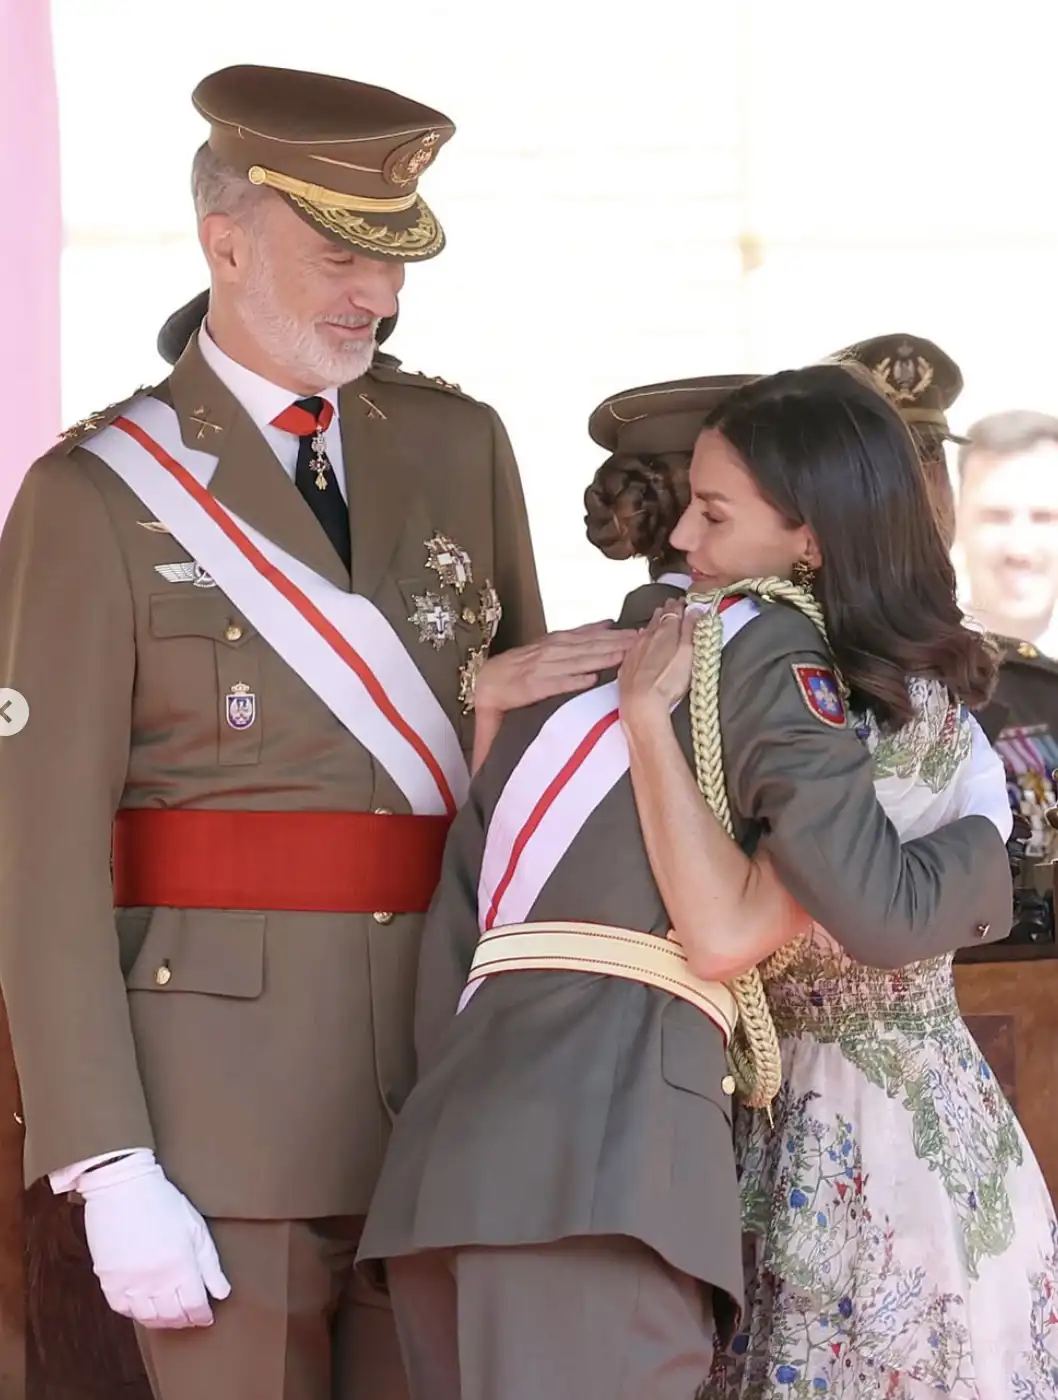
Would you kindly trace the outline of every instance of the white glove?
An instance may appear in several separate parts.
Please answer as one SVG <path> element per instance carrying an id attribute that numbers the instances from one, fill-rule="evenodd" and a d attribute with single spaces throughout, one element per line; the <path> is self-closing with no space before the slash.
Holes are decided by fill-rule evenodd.
<path id="1" fill-rule="evenodd" d="M 74 1187 L 85 1200 L 85 1232 L 95 1271 L 110 1308 L 148 1328 L 180 1328 L 211 1325 L 213 1316 L 206 1290 L 217 1300 L 228 1297 L 231 1290 L 204 1218 L 166 1178 L 151 1151 L 137 1150 L 118 1161 L 80 1174 Z"/>
<path id="2" fill-rule="evenodd" d="M 981 815 L 992 821 L 1005 843 L 1013 831 L 1013 815 L 1007 790 L 1005 770 L 1002 760 L 992 747 L 976 719 L 971 715 L 969 719 L 972 742 L 968 768 L 959 786 L 959 809 L 956 816 Z"/>

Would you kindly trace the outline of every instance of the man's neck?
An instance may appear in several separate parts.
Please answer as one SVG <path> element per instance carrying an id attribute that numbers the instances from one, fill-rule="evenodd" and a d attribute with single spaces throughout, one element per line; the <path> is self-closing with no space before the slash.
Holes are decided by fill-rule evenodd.
<path id="1" fill-rule="evenodd" d="M 1035 643 L 1045 634 L 1050 626 L 1053 614 L 1052 610 L 1039 617 L 1010 617 L 998 611 L 979 608 L 970 603 L 966 606 L 965 611 L 980 627 L 991 634 L 1013 638 L 1020 641 Z"/>
<path id="2" fill-rule="evenodd" d="M 233 315 L 225 314 L 211 306 L 205 322 L 208 334 L 220 350 L 232 360 L 276 386 L 302 397 L 314 395 L 327 386 L 299 379 L 289 368 L 274 361 L 262 350 L 249 334 L 243 324 Z"/>

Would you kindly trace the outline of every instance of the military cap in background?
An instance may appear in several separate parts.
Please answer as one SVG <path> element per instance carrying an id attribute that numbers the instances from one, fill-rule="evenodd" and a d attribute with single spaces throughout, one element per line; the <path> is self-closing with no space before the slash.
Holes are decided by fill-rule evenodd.
<path id="1" fill-rule="evenodd" d="M 967 440 L 950 432 L 946 414 L 963 390 L 963 376 L 958 364 L 935 343 L 922 337 L 902 333 L 878 336 L 849 346 L 827 357 L 832 362 L 857 364 L 869 372 L 880 389 L 893 404 L 908 425 L 923 435 L 964 444 Z"/>
<path id="2" fill-rule="evenodd" d="M 274 189 L 304 221 L 331 239 L 378 258 L 419 261 L 439 254 L 446 242 L 441 225 L 417 192 L 418 180 L 456 130 L 449 117 L 391 91 L 334 76 L 244 64 L 224 69 L 201 80 L 193 94 L 194 107 L 210 124 L 209 146 L 218 158 L 256 183 Z"/>
<path id="3" fill-rule="evenodd" d="M 156 345 L 159 355 L 171 366 L 175 366 L 194 334 L 205 320 L 209 304 L 209 291 L 205 290 L 175 312 L 166 320 L 158 334 Z M 376 336 L 376 344 L 380 347 L 391 335 L 397 323 L 399 311 L 395 315 L 380 320 Z M 382 358 L 397 363 L 390 355 Z"/>
<path id="4" fill-rule="evenodd" d="M 590 415 L 588 431 L 593 441 L 609 452 L 632 456 L 644 453 L 651 455 L 692 450 L 706 417 L 729 393 L 759 377 L 755 375 L 724 375 L 684 379 L 628 389 L 605 399 Z"/>

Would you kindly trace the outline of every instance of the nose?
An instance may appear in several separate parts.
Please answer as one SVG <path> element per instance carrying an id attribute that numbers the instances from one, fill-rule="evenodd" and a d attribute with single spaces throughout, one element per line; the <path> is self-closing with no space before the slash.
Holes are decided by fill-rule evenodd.
<path id="1" fill-rule="evenodd" d="M 692 514 L 692 509 L 689 505 L 684 511 L 671 534 L 669 543 L 671 548 L 675 551 L 687 554 L 693 550 L 696 540 L 696 532 L 693 527 Z"/>
<path id="2" fill-rule="evenodd" d="M 1040 543 L 1039 532 L 1035 529 L 1028 513 L 1018 511 L 1008 519 L 1004 533 L 1004 544 L 1007 557 L 1021 561 L 1034 562 L 1040 551 Z"/>
<path id="3" fill-rule="evenodd" d="M 348 291 L 350 302 L 358 309 L 380 319 L 391 317 L 397 313 L 397 297 L 404 283 L 405 269 L 403 262 L 364 257 L 354 262 Z"/>

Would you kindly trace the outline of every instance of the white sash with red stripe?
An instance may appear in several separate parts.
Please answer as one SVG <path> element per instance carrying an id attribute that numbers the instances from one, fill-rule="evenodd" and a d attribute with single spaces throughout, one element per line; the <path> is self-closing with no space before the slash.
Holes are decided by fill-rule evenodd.
<path id="1" fill-rule="evenodd" d="M 566 701 L 549 717 L 512 772 L 494 808 L 486 836 L 479 886 L 479 920 L 482 931 L 527 921 L 540 891 L 593 811 L 627 771 L 629 764 L 628 744 L 619 720 L 616 680 Z M 732 599 L 722 611 L 724 645 L 760 611 L 756 599 L 748 597 Z"/>
<path id="2" fill-rule="evenodd" d="M 453 815 L 465 799 L 470 778 L 454 727 L 391 625 L 369 599 L 337 588 L 230 512 L 207 490 L 218 458 L 185 446 L 174 409 L 156 399 L 145 396 L 83 446 L 110 466 L 251 623 L 394 779 L 416 815 Z"/>
<path id="3" fill-rule="evenodd" d="M 486 835 L 478 891 L 479 926 L 483 933 L 495 928 L 527 922 L 539 894 L 589 817 L 630 767 L 627 742 L 619 720 L 617 682 L 611 682 L 564 702 L 547 720 L 510 775 L 495 805 Z M 721 606 L 724 645 L 760 612 L 755 597 L 727 598 Z M 480 981 L 467 986 L 459 1007 L 464 1006 Z"/>

